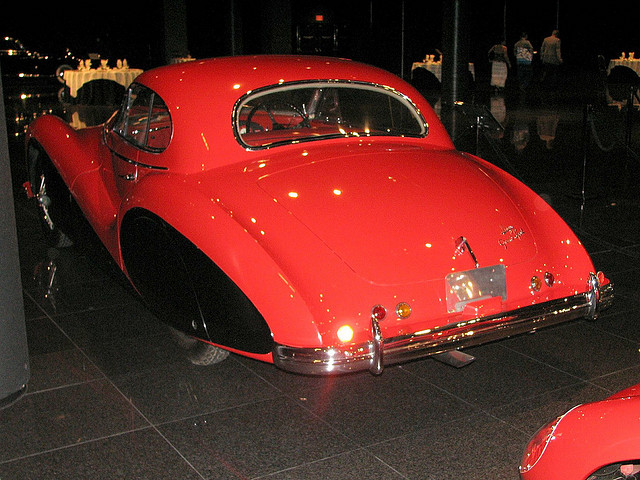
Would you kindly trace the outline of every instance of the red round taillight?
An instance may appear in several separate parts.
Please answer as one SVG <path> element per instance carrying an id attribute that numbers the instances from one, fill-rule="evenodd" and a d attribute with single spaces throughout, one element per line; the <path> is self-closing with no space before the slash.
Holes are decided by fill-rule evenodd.
<path id="1" fill-rule="evenodd" d="M 545 283 L 548 287 L 552 287 L 554 285 L 555 281 L 555 279 L 554 275 L 550 272 L 546 272 L 544 276 L 544 279 Z"/>
<path id="2" fill-rule="evenodd" d="M 382 321 L 386 316 L 387 311 L 385 307 L 381 305 L 377 305 L 372 308 L 372 309 L 371 313 L 372 317 L 376 319 L 378 321 Z"/>

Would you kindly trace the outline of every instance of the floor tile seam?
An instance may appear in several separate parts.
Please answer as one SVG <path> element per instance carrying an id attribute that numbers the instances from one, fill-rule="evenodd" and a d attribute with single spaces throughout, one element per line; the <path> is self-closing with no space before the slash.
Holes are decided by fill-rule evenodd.
<path id="1" fill-rule="evenodd" d="M 92 378 L 85 381 L 69 383 L 63 385 L 59 385 L 54 387 L 46 388 L 34 391 L 29 391 L 29 387 L 27 384 L 27 390 L 25 393 L 23 398 L 58 391 L 64 390 L 68 388 L 71 388 L 88 385 L 93 383 L 102 381 L 109 380 L 106 376 L 100 376 L 102 377 Z"/>
<path id="2" fill-rule="evenodd" d="M 504 345 L 498 345 L 502 348 L 504 348 L 521 356 L 560 373 L 564 374 L 568 376 L 576 379 L 579 381 L 587 381 L 588 379 L 580 377 L 571 373 L 561 369 L 553 365 L 547 363 L 530 355 L 529 355 L 511 347 Z"/>
<path id="3" fill-rule="evenodd" d="M 292 392 L 285 391 L 256 372 L 244 363 L 236 360 L 240 364 L 246 369 L 250 371 L 254 376 L 263 381 L 268 385 L 280 392 L 281 396 L 288 399 L 296 404 L 333 430 L 347 439 L 352 441 L 350 437 L 344 434 L 331 424 L 327 422 L 321 417 L 320 417 L 311 410 L 304 401 L 302 401 L 300 396 Z M 319 386 L 312 389 L 315 391 L 323 388 Z M 277 396 L 272 397 L 277 399 Z"/>
<path id="4" fill-rule="evenodd" d="M 590 380 L 584 380 L 582 381 L 560 387 L 527 397 L 521 398 L 505 404 L 499 405 L 491 409 L 483 409 L 483 412 L 507 424 L 511 427 L 527 435 L 531 435 L 531 433 L 524 430 L 517 425 L 512 423 L 507 420 L 501 418 L 496 412 L 497 411 L 523 402 L 537 399 L 556 392 L 560 392 L 560 391 L 574 388 L 579 385 L 582 384 L 597 388 L 603 391 L 603 399 L 609 396 L 613 393 L 610 389 L 594 383 Z M 547 419 L 542 419 L 542 422 L 552 420 L 552 418 Z M 568 410 L 576 405 L 572 405 L 566 408 Z M 561 412 L 562 414 L 566 412 Z"/>
<path id="5" fill-rule="evenodd" d="M 475 411 L 466 415 L 449 420 L 445 422 L 435 422 L 432 424 L 427 425 L 408 431 L 396 436 L 393 436 L 364 445 L 360 448 L 367 450 L 375 447 L 379 447 L 389 443 L 392 443 L 402 439 L 407 438 L 428 430 L 431 426 L 435 425 L 439 427 L 448 427 L 456 423 L 457 423 L 469 420 L 475 417 L 481 418 L 482 417 L 491 417 L 501 422 L 502 423 L 511 427 L 508 423 L 503 420 L 478 407 Z M 515 427 L 514 430 L 521 431 Z"/>
<path id="6" fill-rule="evenodd" d="M 24 320 L 27 322 L 42 320 L 46 318 L 53 323 L 56 328 L 70 341 L 73 347 L 67 350 L 78 349 L 88 361 L 89 360 L 92 365 L 98 367 L 91 360 L 83 349 L 83 347 L 79 345 L 73 340 L 68 332 L 61 326 L 57 320 L 63 320 L 67 317 L 97 312 L 100 312 L 118 307 L 125 307 L 131 304 L 114 304 L 98 308 L 92 308 L 68 312 L 56 313 L 52 314 L 43 309 L 41 306 L 28 292 L 24 291 L 24 294 L 28 296 L 30 300 L 34 302 L 39 311 L 44 315 Z M 161 331 L 156 334 L 146 334 L 144 338 L 152 338 L 164 335 Z M 118 340 L 114 340 L 105 343 L 108 344 L 116 343 Z M 164 325 L 158 320 L 159 325 Z M 104 372 L 100 371 L 105 376 Z"/>
<path id="7" fill-rule="evenodd" d="M 603 377 L 616 372 L 610 372 L 604 375 L 600 375 L 595 377 L 583 378 L 561 369 L 557 367 L 544 362 L 525 353 L 519 351 L 511 347 L 504 345 L 500 345 L 500 347 L 507 349 L 513 352 L 531 360 L 554 370 L 562 373 L 568 376 L 576 379 L 580 382 L 588 382 L 588 383 L 597 378 Z M 602 330 L 602 331 L 622 339 L 632 344 L 637 344 L 637 342 L 626 338 L 615 335 L 614 333 Z M 636 367 L 632 366 L 617 371 L 623 371 Z M 533 397 L 525 397 L 528 398 L 535 398 Z"/>
<path id="8" fill-rule="evenodd" d="M 93 361 L 87 353 L 84 348 L 80 347 L 61 326 L 55 319 L 48 315 L 47 316 L 53 324 L 61 333 L 82 356 L 87 362 L 91 365 L 102 375 L 103 379 L 94 379 L 97 380 L 104 380 L 120 395 L 125 403 L 129 404 L 132 409 L 149 425 L 153 426 L 153 424 L 147 417 L 133 402 L 130 398 L 128 398 L 109 376 Z"/>
<path id="9" fill-rule="evenodd" d="M 29 298 L 31 301 L 40 312 L 42 312 L 43 316 L 50 319 L 51 321 L 51 317 L 50 315 L 41 305 L 27 289 L 23 287 L 22 290 L 23 295 Z M 43 318 L 41 317 L 36 317 L 39 318 Z"/>
<path id="10" fill-rule="evenodd" d="M 129 302 L 119 303 L 112 303 L 105 307 L 96 308 L 94 307 L 90 307 L 83 309 L 74 310 L 50 313 L 45 310 L 40 303 L 36 300 L 30 295 L 30 299 L 34 302 L 41 311 L 45 312 L 46 316 L 50 318 L 68 315 L 75 314 L 81 314 L 93 312 L 105 309 L 105 308 L 120 307 L 124 307 L 129 306 L 134 303 L 133 301 Z M 23 291 L 27 291 L 23 289 Z"/>
<path id="11" fill-rule="evenodd" d="M 196 414 L 183 416 L 178 418 L 173 418 L 169 420 L 157 422 L 150 422 L 150 425 L 155 428 L 160 428 L 178 423 L 218 414 L 225 412 L 229 412 L 238 409 L 254 405 L 257 405 L 275 400 L 279 398 L 286 398 L 292 400 L 285 395 L 281 394 L 272 397 L 259 399 L 254 401 L 248 401 L 236 404 L 212 409 L 205 412 L 200 412 Z"/>
<path id="12" fill-rule="evenodd" d="M 266 480 L 276 475 L 295 470 L 302 467 L 314 465 L 329 460 L 360 451 L 372 457 L 386 467 L 401 477 L 401 478 L 408 479 L 408 478 L 386 462 L 368 450 L 367 447 L 361 446 L 356 448 L 331 455 L 311 461 L 302 463 L 297 465 L 285 468 L 275 472 L 271 472 L 265 475 L 260 474 L 260 475 L 251 477 L 251 480 Z"/>
<path id="13" fill-rule="evenodd" d="M 612 390 L 606 387 L 593 383 L 597 380 L 603 379 L 626 372 L 631 371 L 638 368 L 638 366 L 630 366 L 621 369 L 591 378 L 588 383 L 605 390 L 611 394 L 611 395 L 615 394 L 619 390 Z M 634 384 L 638 383 L 635 379 Z"/>
<path id="14" fill-rule="evenodd" d="M 310 414 L 319 421 L 326 425 L 333 431 L 353 443 L 362 447 L 369 446 L 365 443 L 360 443 L 358 439 L 352 437 L 344 433 L 332 424 L 316 414 L 300 397 L 293 394 L 284 392 L 284 397 L 292 401 Z M 412 376 L 422 383 L 432 386 L 453 398 L 464 403 L 477 410 L 477 407 L 465 400 L 455 395 L 417 375 L 402 368 L 402 366 L 398 366 L 404 373 Z M 459 418 L 463 418 L 470 415 L 464 415 L 451 420 L 453 421 Z M 410 431 L 419 431 L 422 427 L 418 427 Z"/>
<path id="15" fill-rule="evenodd" d="M 614 311 L 608 310 L 603 311 L 599 314 L 596 324 L 598 320 L 612 317 L 620 315 L 637 314 L 640 316 L 640 306 L 636 307 L 630 306 L 626 308 Z M 625 297 L 621 295 L 622 299 Z"/>
<path id="16" fill-rule="evenodd" d="M 624 336 L 618 333 L 614 330 L 609 330 L 602 327 L 596 320 L 594 323 L 593 328 L 599 331 L 607 334 L 611 336 L 637 346 L 638 346 L 638 340 L 631 339 Z M 621 314 L 628 314 L 635 311 L 640 315 L 640 309 L 631 309 L 621 312 L 616 312 L 615 314 L 607 315 L 603 315 L 598 318 L 606 318 Z"/>
<path id="17" fill-rule="evenodd" d="M 481 409 L 481 413 L 498 421 L 504 425 L 507 426 L 513 430 L 522 434 L 525 435 L 525 438 L 530 438 L 531 434 L 520 427 L 512 424 L 506 420 L 496 415 L 490 410 L 485 409 Z M 505 407 L 511 404 L 505 404 L 501 406 L 495 408 Z M 511 403 L 516 403 L 515 401 Z M 530 398 L 532 397 L 527 397 Z"/>
<path id="18" fill-rule="evenodd" d="M 147 425 L 127 430 L 85 440 L 78 442 L 60 446 L 53 448 L 41 450 L 40 451 L 5 460 L 0 460 L 0 465 L 3 465 L 21 461 L 27 459 L 36 457 L 65 450 L 70 450 L 82 446 L 118 437 L 129 434 L 146 430 L 153 430 L 153 425 Z"/>
<path id="19" fill-rule="evenodd" d="M 123 398 L 140 417 L 147 423 L 147 427 L 141 427 L 138 429 L 151 428 L 163 439 L 170 448 L 174 450 L 179 457 L 202 479 L 205 480 L 205 478 L 202 474 L 183 454 L 157 427 L 136 405 L 131 398 L 127 397 L 111 378 L 107 378 L 105 374 L 106 379 L 111 385 Z M 103 372 L 96 366 L 101 373 Z M 131 431 L 138 430 L 135 429 Z M 83 352 L 84 355 L 87 355 Z"/>
<path id="20" fill-rule="evenodd" d="M 58 313 L 54 313 L 46 312 L 37 301 L 29 293 L 29 298 L 36 304 L 40 311 L 45 312 L 46 316 L 52 318 L 61 318 L 70 316 L 75 315 L 79 315 L 87 313 L 102 312 L 108 310 L 118 310 L 122 307 L 123 308 L 128 307 L 136 301 L 124 303 L 115 303 L 98 307 L 90 307 L 85 309 L 79 310 L 69 311 L 65 311 Z M 159 321 L 158 319 L 158 323 L 163 324 Z M 27 293 L 25 290 L 25 294 Z"/>
<path id="21" fill-rule="evenodd" d="M 90 357 L 85 351 L 85 349 L 78 345 L 76 341 L 68 334 L 56 320 L 60 316 L 51 315 L 45 311 L 46 316 L 52 323 L 60 332 L 80 354 L 84 357 L 87 362 L 91 365 L 106 378 L 109 379 L 110 383 L 116 388 L 117 388 L 108 376 Z"/>
<path id="22" fill-rule="evenodd" d="M 293 402 L 311 414 L 320 421 L 327 425 L 333 430 L 342 435 L 349 440 L 349 437 L 340 432 L 334 427 L 315 414 L 301 400 L 299 395 L 295 395 L 294 393 L 285 391 L 256 372 L 243 362 L 233 359 L 245 369 L 249 371 L 251 374 L 279 392 L 281 396 Z M 279 397 L 275 395 L 271 398 L 265 400 L 269 400 Z"/>
<path id="23" fill-rule="evenodd" d="M 164 433 L 159 430 L 156 426 L 152 424 L 150 428 L 154 430 L 170 448 L 174 450 L 176 453 L 201 479 L 206 480 L 206 478 L 186 457 L 164 434 Z"/>
<path id="24" fill-rule="evenodd" d="M 483 413 L 497 419 L 522 433 L 529 434 L 514 425 L 513 425 L 498 417 L 492 412 L 494 410 L 507 407 L 510 405 L 515 404 L 523 400 L 528 400 L 543 396 L 548 393 L 577 385 L 581 383 L 591 383 L 587 380 L 584 380 L 569 374 L 567 374 L 577 379 L 576 382 L 569 385 L 535 395 L 521 398 L 512 402 L 496 405 L 495 408 L 491 409 L 472 403 L 451 393 L 435 384 L 427 381 L 427 382 L 435 387 L 474 408 L 476 412 L 469 415 L 460 417 L 452 420 L 449 423 L 465 418 L 468 418 L 479 413 Z M 504 347 L 518 354 L 531 359 L 546 366 L 546 364 L 519 352 L 508 347 Z"/>
<path id="25" fill-rule="evenodd" d="M 282 393 L 281 395 L 252 402 L 245 402 L 240 404 L 212 410 L 205 413 L 201 413 L 167 421 L 158 423 L 152 423 L 151 426 L 201 477 L 202 475 L 184 456 L 177 447 L 175 447 L 162 431 L 162 427 L 186 421 L 205 417 L 223 412 L 258 404 L 273 401 L 280 397 L 291 401 L 305 411 L 321 422 L 336 434 L 344 438 L 344 440 L 351 442 L 355 447 L 354 451 L 362 447 L 356 445 L 358 444 L 349 437 L 330 424 L 288 395 Z M 340 453 L 346 453 L 344 451 Z"/>
<path id="26" fill-rule="evenodd" d="M 567 222 L 571 228 L 577 235 L 583 245 L 585 240 L 600 243 L 598 250 L 591 251 L 589 255 L 599 255 L 614 252 L 635 259 L 640 259 L 640 251 L 638 253 L 631 251 L 640 247 L 639 243 L 633 243 L 625 245 L 618 245 L 607 240 L 601 236 L 589 233 L 583 230 L 569 222 Z"/>
<path id="27" fill-rule="evenodd" d="M 618 253 L 627 257 L 635 259 L 640 259 L 640 252 L 636 253 L 631 251 L 632 250 L 640 248 L 640 244 L 633 244 L 631 245 L 618 247 L 616 246 L 611 246 L 607 249 L 597 250 L 590 252 L 591 256 L 606 254 L 613 252 Z"/>
<path id="28" fill-rule="evenodd" d="M 237 359 L 234 355 L 228 359 L 234 361 L 238 365 L 239 365 L 244 369 L 249 372 L 255 377 L 259 379 L 282 394 L 286 396 L 287 392 L 280 388 L 272 382 L 251 368 L 247 364 Z M 274 364 L 272 368 L 277 368 Z"/>
<path id="29" fill-rule="evenodd" d="M 120 279 L 116 276 L 119 272 L 104 268 L 100 262 L 104 261 L 99 256 L 88 254 L 74 254 L 75 264 L 71 265 L 69 261 L 67 264 L 69 273 L 74 272 L 72 278 L 58 285 L 69 287 L 80 285 L 94 285 L 111 284 L 126 289 L 129 285 L 125 279 Z M 99 276 L 92 276 L 87 279 L 83 273 L 99 273 Z M 110 257 L 103 262 L 115 262 Z M 57 260 L 64 263 L 65 264 L 64 260 Z"/>
<path id="30" fill-rule="evenodd" d="M 477 410 L 481 410 L 482 408 L 466 399 L 459 396 L 454 393 L 447 390 L 436 383 L 430 381 L 416 372 L 408 370 L 401 365 L 398 367 L 404 371 L 408 374 L 414 377 L 420 381 L 429 385 L 457 400 Z M 437 361 L 438 360 L 432 359 L 427 357 L 425 360 Z M 452 368 L 457 368 L 455 367 L 449 367 Z"/>
<path id="31" fill-rule="evenodd" d="M 287 393 L 283 393 L 283 397 L 288 399 L 308 414 L 331 430 L 332 432 L 341 437 L 346 441 L 350 442 L 354 445 L 359 445 L 357 441 L 348 435 L 344 433 L 337 427 L 316 413 L 314 411 L 300 396 L 297 396 L 292 393 Z"/>

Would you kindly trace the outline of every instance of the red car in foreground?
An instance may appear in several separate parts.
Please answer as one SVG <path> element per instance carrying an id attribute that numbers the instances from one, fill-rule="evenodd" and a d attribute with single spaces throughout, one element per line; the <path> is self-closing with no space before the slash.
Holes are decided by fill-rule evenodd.
<path id="1" fill-rule="evenodd" d="M 597 273 L 579 239 L 543 199 L 499 168 L 473 155 L 457 151 L 429 103 L 411 85 L 383 70 L 343 59 L 296 56 L 258 56 L 211 59 L 168 66 L 145 72 L 130 86 L 120 110 L 102 126 L 75 130 L 57 116 L 40 116 L 28 129 L 28 191 L 36 200 L 46 236 L 56 245 L 70 244 L 72 197 L 115 260 L 150 307 L 191 344 L 193 361 L 217 363 L 230 351 L 275 364 L 286 370 L 309 374 L 327 374 L 360 370 L 381 373 L 385 365 L 458 349 L 582 317 L 592 318 L 612 300 L 612 286 L 602 273 Z"/>
<path id="2" fill-rule="evenodd" d="M 527 446 L 520 467 L 521 479 L 526 480 L 628 480 L 640 478 L 640 383 L 622 391 L 604 400 L 577 406 L 540 429 Z"/>

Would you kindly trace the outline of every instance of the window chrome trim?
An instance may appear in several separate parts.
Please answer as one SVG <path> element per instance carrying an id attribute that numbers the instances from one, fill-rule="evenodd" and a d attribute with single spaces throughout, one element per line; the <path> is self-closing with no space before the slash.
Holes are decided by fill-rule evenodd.
<path id="1" fill-rule="evenodd" d="M 429 135 L 429 126 L 421 111 L 409 97 L 396 89 L 386 85 L 362 81 L 334 79 L 317 79 L 315 80 L 303 80 L 279 83 L 248 91 L 237 100 L 232 110 L 231 123 L 233 132 L 237 142 L 248 151 L 253 151 L 269 149 L 274 147 L 338 138 L 359 138 L 349 134 L 337 134 L 286 140 L 258 146 L 250 145 L 243 141 L 242 135 L 239 131 L 237 119 L 240 109 L 248 98 L 260 97 L 280 90 L 309 88 L 315 85 L 328 87 L 340 85 L 356 89 L 364 87 L 372 91 L 382 91 L 391 96 L 395 96 L 411 110 L 423 131 L 419 134 L 387 135 L 373 134 L 366 137 L 423 138 Z"/>
<path id="2" fill-rule="evenodd" d="M 106 123 L 107 129 L 111 131 L 130 145 L 137 149 L 148 153 L 157 154 L 164 152 L 170 145 L 173 139 L 174 127 L 172 116 L 166 103 L 163 98 L 150 88 L 144 85 L 134 82 L 129 86 L 125 95 L 121 106 Z M 145 133 L 145 145 L 135 142 L 128 136 L 114 126 L 120 115 L 126 115 L 125 124 L 125 130 L 126 132 L 129 119 L 130 99 L 131 92 L 135 87 L 149 91 L 151 100 L 149 105 L 149 109 L 147 117 Z M 149 124 L 154 103 L 156 97 L 160 99 L 166 108 L 166 112 L 169 117 L 169 127 L 171 131 L 169 140 L 166 146 L 162 148 L 146 147 L 149 131 Z M 149 168 L 158 168 L 150 166 Z"/>

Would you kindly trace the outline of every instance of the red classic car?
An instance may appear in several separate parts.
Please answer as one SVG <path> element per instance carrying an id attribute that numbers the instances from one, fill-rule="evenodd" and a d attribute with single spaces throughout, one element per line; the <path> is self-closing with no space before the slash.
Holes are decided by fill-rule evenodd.
<path id="1" fill-rule="evenodd" d="M 640 384 L 621 391 L 605 400 L 577 406 L 540 429 L 531 440 L 525 451 L 520 467 L 521 479 L 526 480 L 630 480 L 640 478 Z"/>
<path id="2" fill-rule="evenodd" d="M 310 374 L 324 374 L 368 369 L 377 374 L 388 364 L 459 349 L 581 317 L 593 318 L 612 300 L 612 285 L 594 266 L 577 237 L 544 200 L 499 168 L 477 157 L 457 151 L 431 106 L 412 86 L 386 71 L 348 60 L 299 56 L 259 56 L 212 59 L 168 66 L 145 72 L 130 86 L 120 110 L 102 126 L 76 130 L 55 116 L 41 116 L 31 125 L 27 137 L 28 181 L 25 186 L 39 208 L 46 237 L 59 246 L 70 242 L 71 197 L 147 304 L 193 346 L 192 360 L 214 364 L 230 351 L 275 364 L 286 370 Z"/>

